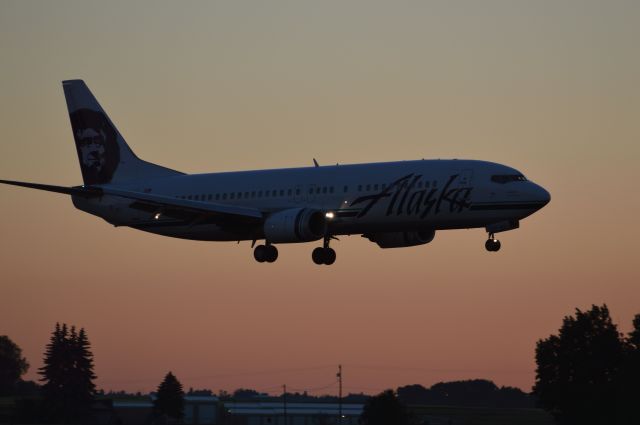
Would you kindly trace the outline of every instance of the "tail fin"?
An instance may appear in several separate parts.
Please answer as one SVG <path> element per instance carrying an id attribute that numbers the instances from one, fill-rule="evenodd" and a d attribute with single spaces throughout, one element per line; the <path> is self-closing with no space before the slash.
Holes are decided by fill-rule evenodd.
<path id="1" fill-rule="evenodd" d="M 120 133 L 82 80 L 69 80 L 62 83 L 66 100 L 84 183 L 86 185 L 114 183 L 125 183 L 145 179 L 150 179 L 182 174 L 182 173 L 149 163 L 138 158 L 129 147 Z"/>

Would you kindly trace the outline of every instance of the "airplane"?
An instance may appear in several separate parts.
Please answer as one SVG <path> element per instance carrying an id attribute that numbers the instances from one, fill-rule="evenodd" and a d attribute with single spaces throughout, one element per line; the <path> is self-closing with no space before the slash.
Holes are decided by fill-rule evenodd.
<path id="1" fill-rule="evenodd" d="M 498 252 L 502 246 L 495 233 L 517 229 L 521 220 L 542 208 L 550 201 L 550 194 L 542 187 L 529 180 L 518 170 L 498 163 L 476 160 L 425 160 L 320 166 L 315 159 L 310 167 L 199 174 L 187 174 L 144 161 L 136 156 L 82 79 L 62 82 L 83 180 L 83 185 L 70 187 L 6 180 L 0 183 L 70 195 L 76 209 L 100 217 L 114 226 L 124 226 L 164 236 L 203 241 L 252 241 L 254 259 L 261 263 L 273 263 L 278 257 L 277 244 L 322 241 L 312 252 L 313 263 L 320 265 L 332 265 L 337 257 L 329 242 L 343 235 L 360 235 L 384 249 L 423 245 L 432 241 L 437 230 L 484 228 L 488 235 L 485 245 L 487 252 Z"/>

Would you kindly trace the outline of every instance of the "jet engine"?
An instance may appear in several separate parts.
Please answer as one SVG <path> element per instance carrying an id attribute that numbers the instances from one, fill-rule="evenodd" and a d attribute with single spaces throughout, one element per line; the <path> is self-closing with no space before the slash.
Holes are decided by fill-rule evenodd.
<path id="1" fill-rule="evenodd" d="M 303 208 L 292 208 L 271 214 L 265 221 L 264 226 L 265 239 L 271 243 L 284 243 L 305 242 L 317 240 L 324 236 L 325 222 L 324 214 L 318 210 Z"/>
<path id="2" fill-rule="evenodd" d="M 428 231 L 394 232 L 389 232 L 366 234 L 362 235 L 375 243 L 381 248 L 392 248 L 416 246 L 429 243 L 435 238 L 435 230 L 426 230 Z"/>

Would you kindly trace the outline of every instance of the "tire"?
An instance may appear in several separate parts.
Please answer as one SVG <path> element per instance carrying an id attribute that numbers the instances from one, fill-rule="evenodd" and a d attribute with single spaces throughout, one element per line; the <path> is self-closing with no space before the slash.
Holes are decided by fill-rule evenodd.
<path id="1" fill-rule="evenodd" d="M 272 263 L 276 261 L 278 257 L 278 251 L 276 247 L 272 245 L 267 245 L 266 248 L 266 261 L 270 263 Z"/>
<path id="2" fill-rule="evenodd" d="M 488 239 L 485 244 L 485 247 L 487 251 L 492 252 L 496 252 L 500 250 L 501 246 L 500 240 Z"/>
<path id="3" fill-rule="evenodd" d="M 315 264 L 320 265 L 324 264 L 325 255 L 324 250 L 324 248 L 320 247 L 316 247 L 312 252 L 312 259 Z"/>
<path id="4" fill-rule="evenodd" d="M 335 262 L 336 258 L 336 252 L 331 248 L 326 248 L 324 252 L 324 264 L 327 265 L 331 265 Z"/>
<path id="5" fill-rule="evenodd" d="M 257 262 L 262 263 L 266 261 L 267 257 L 267 247 L 263 245 L 258 245 L 254 250 L 254 257 Z"/>
<path id="6" fill-rule="evenodd" d="M 494 251 L 494 244 L 492 239 L 488 239 L 485 243 L 485 247 L 487 251 L 492 252 Z"/>

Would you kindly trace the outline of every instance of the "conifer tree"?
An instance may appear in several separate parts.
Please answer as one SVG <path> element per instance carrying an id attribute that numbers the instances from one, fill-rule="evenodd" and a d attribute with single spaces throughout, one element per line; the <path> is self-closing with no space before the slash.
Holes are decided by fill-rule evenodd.
<path id="1" fill-rule="evenodd" d="M 74 326 L 69 330 L 66 324 L 61 325 L 57 323 L 45 353 L 44 365 L 39 371 L 44 383 L 42 388 L 45 406 L 50 421 L 63 421 L 73 423 L 80 423 L 89 416 L 91 407 L 95 393 L 95 386 L 93 381 L 96 377 L 93 371 L 93 358 L 86 332 L 82 328 L 78 333 Z"/>
<path id="2" fill-rule="evenodd" d="M 168 417 L 178 421 L 181 421 L 184 415 L 184 393 L 182 385 L 173 374 L 169 371 L 157 389 L 157 397 L 154 403 L 157 413 L 166 415 Z"/>
<path id="3" fill-rule="evenodd" d="M 96 377 L 94 371 L 93 356 L 88 338 L 84 328 L 81 328 L 77 336 L 75 343 L 75 369 L 77 373 L 78 379 L 77 385 L 79 394 L 82 394 L 83 398 L 91 400 L 95 394 L 96 388 L 93 382 Z"/>

